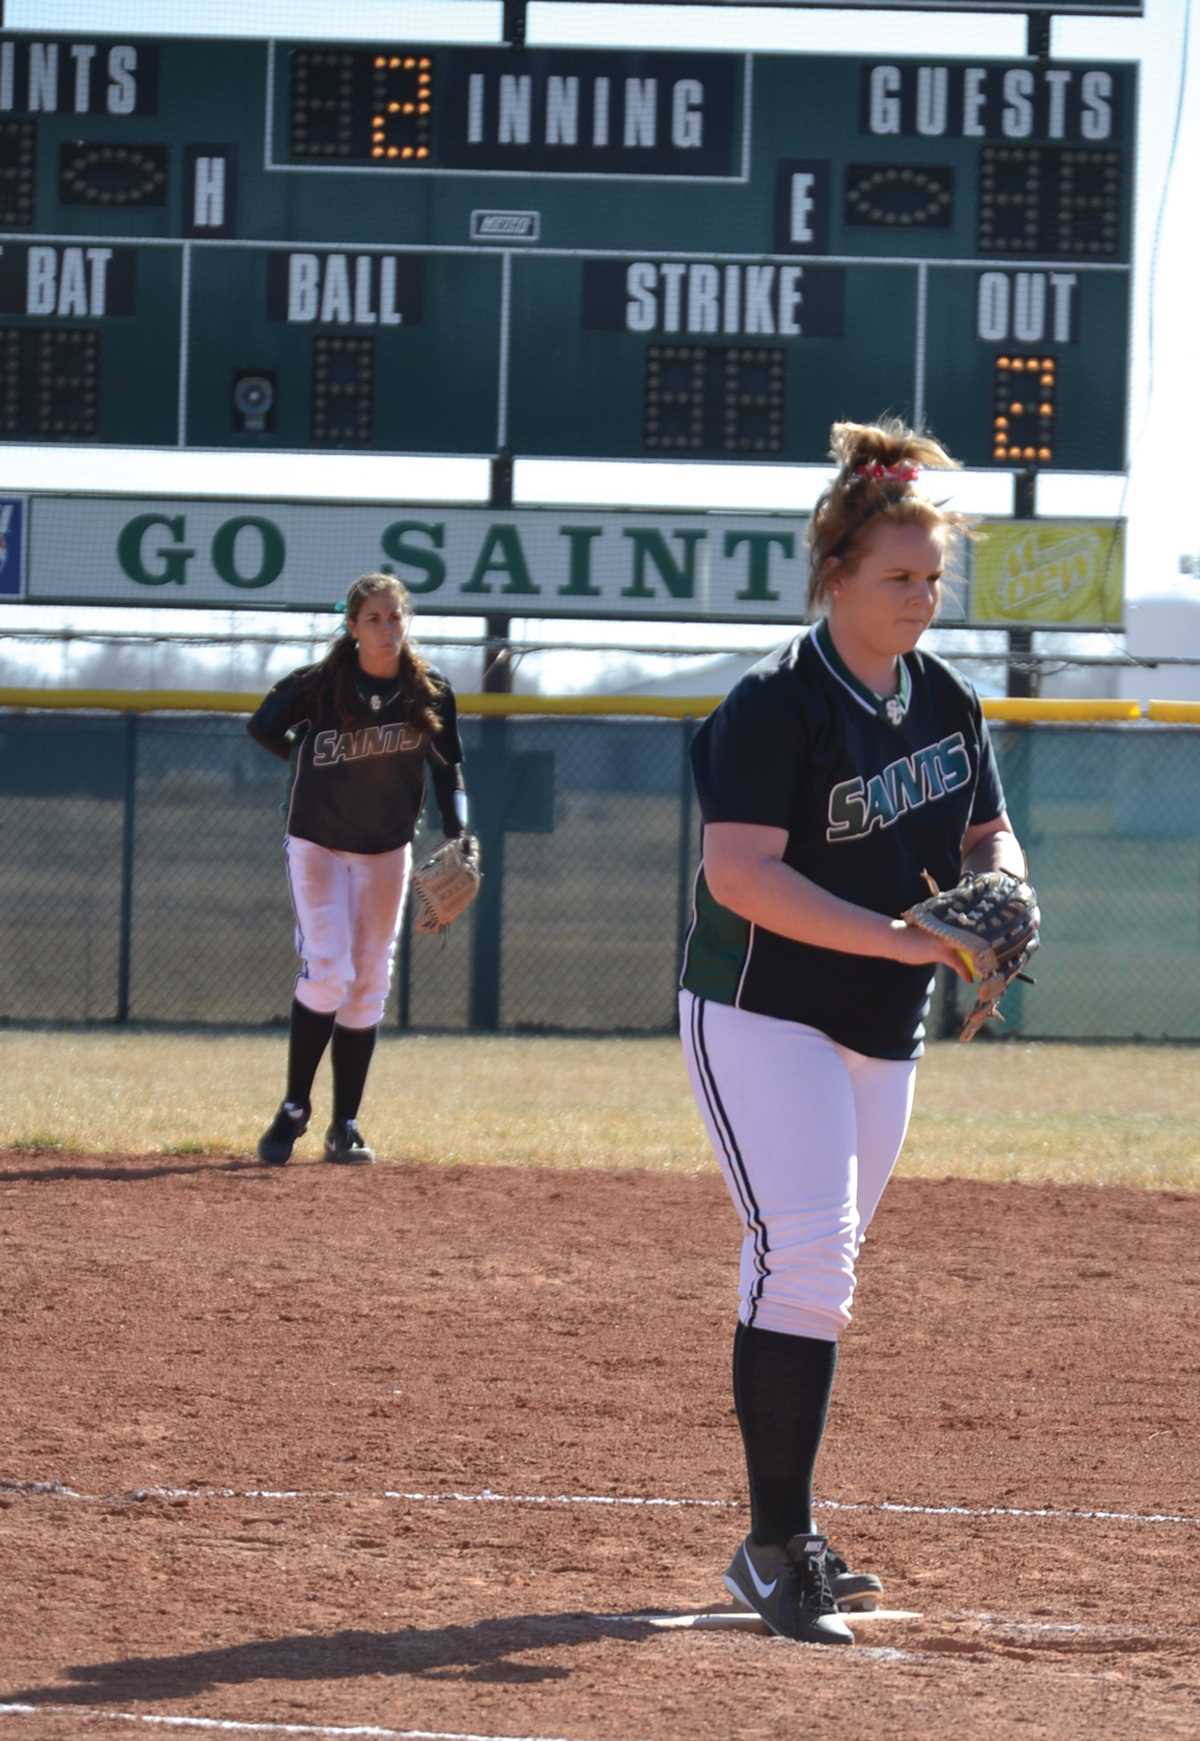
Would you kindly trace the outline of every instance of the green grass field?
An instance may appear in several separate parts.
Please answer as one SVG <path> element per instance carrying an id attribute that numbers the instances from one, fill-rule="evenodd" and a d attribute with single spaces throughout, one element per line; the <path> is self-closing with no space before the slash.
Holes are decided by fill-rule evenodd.
<path id="1" fill-rule="evenodd" d="M 713 1164 L 687 1084 L 679 1046 L 669 1038 L 574 1038 L 388 1035 L 380 1041 L 361 1123 L 383 1158 L 416 1162 L 694 1170 Z M 900 1169 L 907 1175 L 1098 1184 L 1200 1191 L 1200 1123 L 1196 1111 L 1197 1051 L 1189 1046 L 1097 1046 L 983 1041 L 932 1045 L 919 1073 L 916 1112 Z M 150 1155 L 249 1155 L 280 1097 L 286 1045 L 283 1035 L 146 1032 L 55 1032 L 0 1030 L 0 1054 L 6 1091 L 0 1113 L 0 1148 Z M 328 1104 L 328 1078 L 318 1078 L 313 1128 L 296 1156 L 315 1155 Z"/>

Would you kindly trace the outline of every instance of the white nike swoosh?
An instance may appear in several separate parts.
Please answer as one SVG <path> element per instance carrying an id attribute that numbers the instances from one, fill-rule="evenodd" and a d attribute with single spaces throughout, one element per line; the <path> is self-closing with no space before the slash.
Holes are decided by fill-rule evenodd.
<path id="1" fill-rule="evenodd" d="M 778 1582 L 778 1578 L 773 1579 L 769 1584 L 760 1580 L 749 1556 L 743 1548 L 743 1557 L 748 1568 L 754 1585 L 760 1597 L 766 1600 L 774 1591 Z"/>

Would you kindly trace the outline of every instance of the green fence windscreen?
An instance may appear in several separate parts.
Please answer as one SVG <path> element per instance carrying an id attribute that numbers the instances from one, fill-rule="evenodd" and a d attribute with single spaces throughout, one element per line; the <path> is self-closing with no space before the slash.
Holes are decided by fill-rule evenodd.
<path id="1" fill-rule="evenodd" d="M 282 864 L 284 768 L 252 744 L 239 717 L 0 713 L 0 1021 L 264 1024 L 285 1020 L 293 984 L 292 921 Z M 669 1031 L 675 1020 L 675 978 L 700 840 L 686 759 L 689 721 L 523 718 L 463 722 L 468 784 L 485 851 L 485 899 L 443 940 L 404 936 L 388 1020 L 429 1030 Z M 1200 1038 L 1200 729 L 1140 725 L 993 728 L 1011 814 L 1029 854 L 1045 920 L 1034 988 L 1014 987 L 1005 1000 L 1007 1031 L 1031 1038 Z M 953 1029 L 953 986 L 941 987 L 932 1030 Z"/>

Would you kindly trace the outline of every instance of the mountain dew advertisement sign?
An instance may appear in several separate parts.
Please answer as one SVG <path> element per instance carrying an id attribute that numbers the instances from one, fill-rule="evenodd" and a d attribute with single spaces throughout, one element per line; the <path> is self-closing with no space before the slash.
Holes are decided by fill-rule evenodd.
<path id="1" fill-rule="evenodd" d="M 1074 521 L 990 522 L 974 553 L 970 608 L 971 621 L 981 625 L 1076 628 L 1119 627 L 1123 620 L 1124 524 Z"/>

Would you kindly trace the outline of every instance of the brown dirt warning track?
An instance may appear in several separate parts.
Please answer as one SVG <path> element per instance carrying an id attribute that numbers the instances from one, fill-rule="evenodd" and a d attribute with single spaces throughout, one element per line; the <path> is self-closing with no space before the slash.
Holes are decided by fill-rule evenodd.
<path id="1" fill-rule="evenodd" d="M 888 1604 L 920 1618 L 859 1622 L 857 1649 L 834 1651 L 734 1632 L 658 1629 L 644 1617 L 725 1608 L 720 1573 L 745 1526 L 739 1446 L 727 1389 L 738 1232 L 717 1176 L 388 1166 L 344 1172 L 304 1159 L 277 1173 L 237 1160 L 0 1154 L 0 1736 L 7 1741 L 170 1733 L 515 1736 L 561 1741 L 712 1741 L 803 1734 L 923 1741 L 931 1735 L 1145 1741 L 1200 1733 L 1200 1198 L 1123 1191 L 896 1180 L 864 1254 L 856 1322 L 846 1340 L 819 1480 L 821 1525 L 855 1562 L 882 1573 Z"/>

